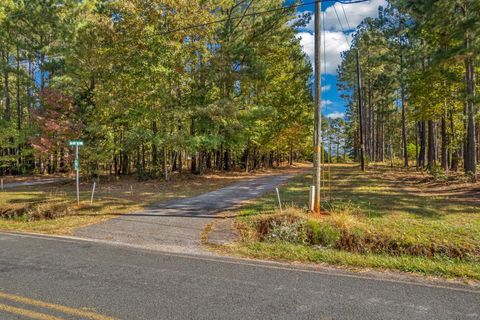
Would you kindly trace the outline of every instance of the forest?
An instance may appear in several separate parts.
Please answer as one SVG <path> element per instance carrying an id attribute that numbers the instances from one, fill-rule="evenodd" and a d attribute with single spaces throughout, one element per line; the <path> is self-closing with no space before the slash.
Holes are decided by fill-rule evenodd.
<path id="1" fill-rule="evenodd" d="M 202 173 L 209 169 L 246 171 L 302 160 L 312 160 L 313 110 L 311 63 L 302 49 L 297 33 L 311 18 L 308 14 L 300 15 L 295 10 L 302 2 L 285 3 L 279 0 L 239 1 L 87 0 L 41 0 L 23 1 L 5 0 L 0 6 L 0 68 L 2 89 L 0 93 L 0 174 L 61 173 L 72 171 L 74 154 L 67 141 L 80 138 L 86 144 L 81 149 L 81 168 L 88 176 L 136 174 L 141 180 L 159 176 L 167 179 L 172 172 Z M 476 79 L 480 70 L 480 1 L 391 0 L 386 7 L 380 7 L 378 18 L 366 18 L 355 30 L 350 49 L 342 54 L 342 62 L 338 69 L 338 86 L 347 107 L 346 119 L 323 119 L 326 161 L 346 161 L 399 163 L 438 174 L 461 170 L 475 178 L 480 157 L 480 127 L 477 108 L 479 95 Z M 348 26 L 348 15 L 343 18 Z"/>
<path id="2" fill-rule="evenodd" d="M 310 87 L 312 68 L 296 36 L 296 27 L 305 23 L 309 16 L 297 18 L 294 6 L 284 7 L 281 0 L 240 1 L 136 0 L 47 0 L 3 0 L 0 5 L 1 90 L 0 97 L 0 174 L 59 173 L 72 171 L 74 152 L 67 143 L 72 139 L 82 139 L 86 145 L 80 149 L 82 171 L 91 176 L 102 174 L 119 175 L 136 174 L 140 180 L 159 176 L 167 179 L 172 172 L 190 171 L 199 174 L 210 168 L 224 170 L 239 169 L 246 170 L 274 166 L 283 162 L 309 158 L 313 123 L 313 100 Z"/>
<path id="3" fill-rule="evenodd" d="M 437 1 L 391 0 L 387 7 L 379 8 L 379 18 L 366 18 L 354 34 L 351 49 L 343 54 L 343 60 L 339 69 L 340 85 L 348 105 L 348 142 L 352 149 L 352 156 L 358 160 L 363 156 L 366 162 L 380 162 L 401 159 L 403 167 L 414 166 L 420 170 L 427 169 L 433 173 L 442 174 L 461 170 L 470 175 L 476 176 L 480 154 L 480 127 L 478 113 L 479 92 L 476 82 L 480 68 L 479 50 L 480 16 L 480 0 L 457 1 L 443 0 Z M 360 82 L 357 75 L 357 64 L 360 68 Z"/>

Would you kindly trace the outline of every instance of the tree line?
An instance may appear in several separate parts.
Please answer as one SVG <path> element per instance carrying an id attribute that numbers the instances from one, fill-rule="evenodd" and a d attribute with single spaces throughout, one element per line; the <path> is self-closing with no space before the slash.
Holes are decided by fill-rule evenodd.
<path id="1" fill-rule="evenodd" d="M 351 49 L 343 54 L 343 61 L 338 71 L 341 88 L 348 104 L 348 143 L 352 151 L 352 156 L 359 160 L 363 148 L 365 161 L 377 162 L 401 158 L 405 167 L 414 165 L 419 169 L 440 170 L 445 171 L 462 169 L 475 178 L 480 157 L 480 126 L 478 114 L 479 93 L 476 78 L 480 70 L 479 52 L 480 48 L 480 0 L 390 0 L 388 6 L 379 8 L 379 18 L 367 18 L 357 29 L 354 35 Z M 357 52 L 361 83 L 357 86 Z"/>
<path id="2" fill-rule="evenodd" d="M 5 0 L 0 3 L 0 69 L 2 88 L 0 95 L 0 174 L 69 172 L 73 165 L 73 153 L 67 144 L 70 139 L 83 139 L 86 145 L 81 150 L 81 166 L 89 175 L 108 174 L 137 174 L 140 179 L 161 176 L 167 179 L 174 171 L 200 173 L 213 168 L 225 170 L 238 169 L 249 170 L 310 157 L 313 109 L 310 81 L 311 66 L 301 47 L 295 31 L 296 27 L 305 24 L 308 17 L 297 18 L 294 8 L 285 8 L 282 0 L 203 0 L 199 1 L 175 0 L 84 0 Z"/>

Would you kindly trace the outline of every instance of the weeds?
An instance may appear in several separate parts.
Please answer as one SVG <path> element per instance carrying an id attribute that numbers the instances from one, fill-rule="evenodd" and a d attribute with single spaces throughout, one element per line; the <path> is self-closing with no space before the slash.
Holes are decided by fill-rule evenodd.
<path id="1" fill-rule="evenodd" d="M 279 257 L 303 261 L 321 261 L 349 265 L 380 266 L 408 271 L 446 274 L 467 275 L 480 279 L 480 270 L 467 269 L 480 264 L 480 210 L 477 187 L 452 175 L 446 186 L 442 171 L 432 173 L 436 179 L 428 179 L 404 169 L 392 172 L 382 171 L 381 167 L 366 173 L 359 174 L 349 166 L 336 166 L 333 172 L 333 201 L 322 203 L 322 209 L 330 214 L 317 219 L 309 215 L 303 207 L 308 200 L 308 187 L 312 176 L 294 179 L 282 188 L 283 196 L 293 206 L 282 213 L 276 212 L 274 205 L 274 194 L 265 196 L 240 211 L 237 225 L 242 228 L 243 242 L 238 243 L 238 251 L 248 252 L 252 255 Z M 280 253 L 279 247 L 295 251 Z M 303 258 L 302 254 L 310 255 Z"/>
<path id="2" fill-rule="evenodd" d="M 357 253 L 367 253 L 382 254 L 394 256 L 410 255 L 415 256 L 436 257 L 460 259 L 467 261 L 480 261 L 480 248 L 473 246 L 463 246 L 462 244 L 431 241 L 427 243 L 418 242 L 408 237 L 375 229 L 357 219 L 347 212 L 335 213 L 325 218 L 317 219 L 305 215 L 302 211 L 291 208 L 288 213 L 281 213 L 258 216 L 254 223 L 258 240 L 269 242 L 282 241 L 297 244 L 314 245 Z"/>

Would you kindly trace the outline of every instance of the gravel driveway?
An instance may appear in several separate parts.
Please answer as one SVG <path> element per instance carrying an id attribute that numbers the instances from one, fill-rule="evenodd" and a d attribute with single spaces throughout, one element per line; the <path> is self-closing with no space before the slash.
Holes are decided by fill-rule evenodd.
<path id="1" fill-rule="evenodd" d="M 175 200 L 154 206 L 147 210 L 124 215 L 115 218 L 101 223 L 78 229 L 74 232 L 75 236 L 118 243 L 129 244 L 157 250 L 184 253 L 204 254 L 209 253 L 201 245 L 200 237 L 205 225 L 216 219 L 215 214 L 219 212 L 237 207 L 243 202 L 257 197 L 292 178 L 296 174 L 285 174 L 283 175 L 264 176 L 240 182 L 218 190 L 190 198 Z"/>

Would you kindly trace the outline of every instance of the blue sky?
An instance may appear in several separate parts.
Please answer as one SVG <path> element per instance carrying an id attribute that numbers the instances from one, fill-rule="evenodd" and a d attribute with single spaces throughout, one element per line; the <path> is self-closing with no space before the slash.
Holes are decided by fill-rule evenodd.
<path id="1" fill-rule="evenodd" d="M 362 3 L 350 4 L 342 4 L 332 1 L 322 3 L 322 15 L 324 18 L 325 30 L 324 32 L 325 50 L 322 54 L 322 60 L 326 57 L 322 64 L 322 97 L 324 114 L 330 117 L 343 117 L 345 110 L 345 101 L 339 97 L 339 93 L 337 90 L 337 84 L 336 69 L 341 60 L 340 53 L 346 50 L 350 47 L 350 42 L 354 31 L 358 24 L 366 17 L 376 17 L 378 14 L 378 6 L 386 6 L 386 0 L 370 0 Z M 301 38 L 301 43 L 306 54 L 313 60 L 314 53 L 313 32 L 314 23 L 313 14 L 310 23 L 303 29 L 299 30 L 298 37 Z M 314 12 L 314 4 L 306 6 L 299 7 L 297 12 Z"/>

